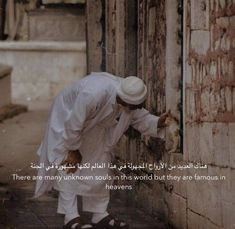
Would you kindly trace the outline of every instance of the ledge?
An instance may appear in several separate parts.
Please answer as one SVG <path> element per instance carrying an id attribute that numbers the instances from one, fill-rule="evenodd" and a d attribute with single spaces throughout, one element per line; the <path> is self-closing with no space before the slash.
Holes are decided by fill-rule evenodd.
<path id="1" fill-rule="evenodd" d="M 68 51 L 81 52 L 85 52 L 86 50 L 86 42 L 71 42 L 43 41 L 3 41 L 1 42 L 0 43 L 0 51 L 11 51 L 9 50 L 16 51 Z"/>
<path id="2" fill-rule="evenodd" d="M 12 69 L 13 68 L 7 65 L 0 64 L 0 79 L 5 77 L 11 73 Z"/>
<path id="3" fill-rule="evenodd" d="M 28 111 L 27 106 L 23 105 L 15 104 L 11 104 L 4 106 L 0 108 L 0 122 L 4 121 L 3 120 L 11 118 L 17 115 Z"/>

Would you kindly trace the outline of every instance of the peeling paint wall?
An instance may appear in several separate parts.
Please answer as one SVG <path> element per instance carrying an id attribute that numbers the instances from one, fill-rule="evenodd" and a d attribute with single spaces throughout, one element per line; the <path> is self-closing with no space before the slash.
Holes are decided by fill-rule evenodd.
<path id="1" fill-rule="evenodd" d="M 235 2 L 222 0 L 187 0 L 184 5 L 185 15 L 184 51 L 185 57 L 184 77 L 185 81 L 185 135 L 184 160 L 192 162 L 201 162 L 208 165 L 208 169 L 203 172 L 201 170 L 195 171 L 191 171 L 192 174 L 197 173 L 203 175 L 225 175 L 227 181 L 209 182 L 201 182 L 203 183 L 192 182 L 186 185 L 186 194 L 184 197 L 187 202 L 187 213 L 186 215 L 188 228 L 195 223 L 198 225 L 206 225 L 205 228 L 233 228 L 235 224 L 234 218 L 235 214 L 235 169 L 234 151 L 235 133 L 235 71 L 234 63 L 235 59 Z"/>
<path id="2" fill-rule="evenodd" d="M 158 176 L 165 175 L 192 176 L 196 175 L 211 176 L 225 176 L 227 180 L 211 181 L 152 181 L 135 182 L 134 190 L 120 193 L 126 200 L 136 205 L 144 207 L 148 213 L 167 219 L 169 228 L 192 229 L 197 228 L 234 229 L 235 203 L 235 89 L 235 69 L 234 65 L 235 57 L 235 0 L 184 0 L 183 10 L 184 14 L 183 21 L 184 25 L 183 38 L 183 97 L 183 132 L 184 145 L 183 152 L 177 153 L 167 153 L 164 142 L 148 138 L 142 137 L 131 128 L 121 140 L 117 156 L 120 161 L 130 161 L 135 164 L 144 162 L 151 163 L 161 160 L 169 164 L 194 163 L 200 162 L 208 165 L 206 169 L 172 170 L 157 171 Z M 130 32 L 130 27 L 127 27 L 127 13 L 119 9 L 126 9 L 127 1 L 106 0 L 106 12 L 109 16 L 106 20 L 106 44 L 110 55 L 106 57 L 106 68 L 110 72 L 127 76 L 126 60 L 131 60 L 135 64 L 132 70 L 145 81 L 149 89 L 149 94 L 147 100 L 147 107 L 152 113 L 159 114 L 170 108 L 177 119 L 181 120 L 179 109 L 180 97 L 181 66 L 180 19 L 180 1 L 176 0 L 137 0 L 137 16 L 138 32 L 134 31 Z M 129 46 L 126 37 L 128 30 L 130 38 L 138 37 L 136 48 L 138 52 L 132 55 L 135 45 L 126 56 L 125 51 Z M 139 174 L 146 175 L 149 171 L 142 170 Z M 134 184 L 127 180 L 126 184 Z"/>
<path id="3" fill-rule="evenodd" d="M 146 102 L 146 107 L 150 112 L 158 115 L 166 111 L 166 96 L 165 92 L 166 78 L 166 66 L 165 62 L 166 50 L 166 26 L 165 1 L 139 0 L 137 3 L 136 9 L 138 17 L 136 20 L 138 30 L 136 34 L 138 38 L 137 49 L 138 51 L 136 56 L 129 56 L 133 59 L 136 58 L 136 75 L 144 80 L 149 90 Z M 130 128 L 122 138 L 120 142 L 117 156 L 121 163 L 122 162 L 129 161 L 135 164 L 149 163 L 153 163 L 157 161 L 162 157 L 164 149 L 164 141 L 160 140 L 141 136 L 138 132 L 131 128 Z M 127 201 L 139 206 L 144 207 L 148 213 L 159 216 L 164 214 L 164 201 L 163 197 L 164 189 L 164 183 L 144 181 L 146 182 L 136 182 L 133 186 L 134 190 L 121 193 L 126 200 Z M 142 170 L 138 175 L 145 175 L 150 172 L 146 170 Z M 130 184 L 132 182 L 125 182 L 126 184 Z M 126 27 L 126 31 L 130 30 Z"/>

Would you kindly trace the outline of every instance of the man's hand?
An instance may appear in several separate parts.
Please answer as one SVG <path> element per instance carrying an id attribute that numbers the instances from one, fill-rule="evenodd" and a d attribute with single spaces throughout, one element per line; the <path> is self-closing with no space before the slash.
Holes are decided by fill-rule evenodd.
<path id="1" fill-rule="evenodd" d="M 167 126 L 165 122 L 167 117 L 171 115 L 171 111 L 169 109 L 168 112 L 163 113 L 160 117 L 158 121 L 158 128 L 162 128 Z"/>
<path id="2" fill-rule="evenodd" d="M 81 163 L 82 159 L 82 157 L 79 150 L 75 150 L 73 151 L 69 151 L 68 154 L 67 158 L 61 163 L 61 165 L 72 166 L 76 167 L 74 168 L 69 168 L 67 172 L 67 174 L 71 173 L 75 173 L 77 170 L 77 164 Z"/>

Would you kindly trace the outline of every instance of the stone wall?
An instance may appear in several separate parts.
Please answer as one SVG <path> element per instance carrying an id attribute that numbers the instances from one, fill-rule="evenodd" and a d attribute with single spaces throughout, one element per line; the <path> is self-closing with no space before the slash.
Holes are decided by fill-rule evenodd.
<path id="1" fill-rule="evenodd" d="M 202 182 L 191 182 L 186 185 L 186 195 L 180 192 L 177 194 L 186 200 L 186 204 L 187 212 L 186 216 L 188 228 L 195 223 L 202 225 L 207 225 L 206 228 L 234 228 L 235 222 L 234 218 L 235 214 L 235 169 L 234 151 L 235 133 L 235 73 L 234 63 L 235 61 L 235 1 L 199 0 L 186 1 L 184 6 L 185 14 L 184 20 L 185 24 L 184 37 L 184 55 L 185 67 L 184 71 L 185 89 L 185 111 L 184 115 L 185 129 L 184 133 L 185 139 L 184 156 L 184 160 L 192 162 L 200 162 L 208 165 L 207 171 L 192 171 L 192 173 L 201 173 L 207 175 L 226 175 L 226 181 Z"/>
<path id="2" fill-rule="evenodd" d="M 168 223 L 168 227 L 181 229 L 208 228 L 215 229 L 219 228 L 230 229 L 234 228 L 235 204 L 235 121 L 234 56 L 235 2 L 231 0 L 187 0 L 183 1 L 171 0 L 161 1 L 139 0 L 136 7 L 138 30 L 137 34 L 132 31 L 138 38 L 136 47 L 138 51 L 136 55 L 128 56 L 136 65 L 136 74 L 145 80 L 150 92 L 147 101 L 147 108 L 153 113 L 159 114 L 167 109 L 171 109 L 174 115 L 183 126 L 183 147 L 174 153 L 169 153 L 165 148 L 164 142 L 154 139 L 142 137 L 131 128 L 123 137 L 119 145 L 117 157 L 119 163 L 125 162 L 140 163 L 144 162 L 153 163 L 161 162 L 176 165 L 191 163 L 202 163 L 207 165 L 206 169 L 170 170 L 162 170 L 155 172 L 159 176 L 163 175 L 182 176 L 192 176 L 193 180 L 176 182 L 171 180 L 159 181 L 124 182 L 133 185 L 133 191 L 120 192 L 123 198 L 135 205 L 144 207 L 147 213 L 164 218 Z M 129 71 L 124 71 L 125 59 L 124 53 L 128 44 L 125 36 L 130 29 L 126 26 L 127 12 L 120 15 L 119 11 L 128 1 L 107 0 L 105 13 L 106 19 L 105 29 L 100 33 L 106 36 L 102 49 L 105 55 L 105 66 L 108 71 L 126 76 Z M 205 176 L 224 176 L 226 180 L 195 180 L 195 174 Z M 141 170 L 138 175 L 148 174 L 148 171 Z M 183 21 L 180 14 L 183 10 Z M 167 129 L 167 144 L 169 134 Z M 183 35 L 183 47 L 181 41 Z M 183 23 L 183 33 L 181 35 Z"/>
<path id="3" fill-rule="evenodd" d="M 0 62 L 13 66 L 14 66 L 12 73 L 12 100 L 32 101 L 39 100 L 43 101 L 52 99 L 60 90 L 73 81 L 81 78 L 86 75 L 86 46 L 85 42 L 0 42 Z"/>
<path id="4" fill-rule="evenodd" d="M 36 41 L 85 41 L 85 9 L 81 8 L 82 9 L 78 9 L 39 9 L 32 11 L 28 11 L 28 39 Z"/>

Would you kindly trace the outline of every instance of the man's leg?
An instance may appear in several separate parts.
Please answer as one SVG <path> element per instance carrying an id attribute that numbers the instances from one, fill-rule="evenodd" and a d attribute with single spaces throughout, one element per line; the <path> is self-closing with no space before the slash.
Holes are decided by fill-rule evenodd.
<path id="1" fill-rule="evenodd" d="M 71 220 L 79 216 L 77 205 L 77 195 L 73 193 L 71 193 L 60 191 L 59 194 L 58 203 L 58 207 L 57 212 L 61 214 L 65 214 L 64 224 L 66 224 Z"/>
<path id="2" fill-rule="evenodd" d="M 82 197 L 83 207 L 83 211 L 92 212 L 93 214 L 92 219 L 92 223 L 96 223 L 100 221 L 102 219 L 108 215 L 107 209 L 110 198 L 110 197 L 109 193 L 107 196 L 103 197 L 88 197 L 84 196 Z"/>

